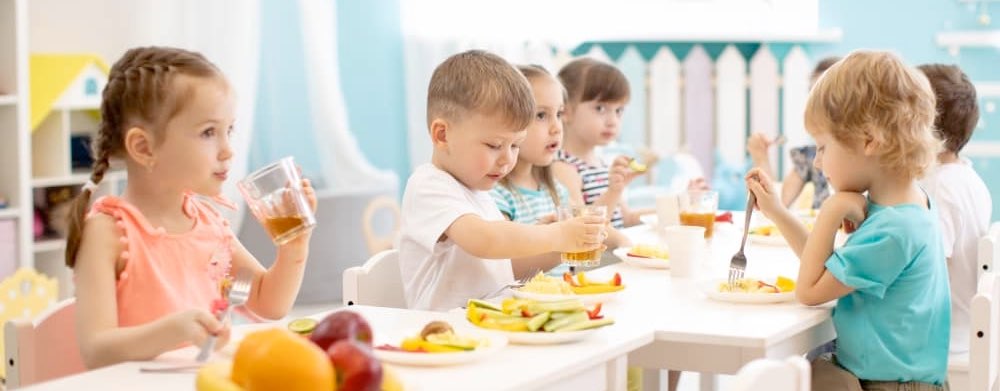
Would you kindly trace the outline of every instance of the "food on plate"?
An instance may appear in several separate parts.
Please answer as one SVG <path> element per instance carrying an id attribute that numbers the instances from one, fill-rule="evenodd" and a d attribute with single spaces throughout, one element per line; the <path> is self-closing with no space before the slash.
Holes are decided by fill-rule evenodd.
<path id="1" fill-rule="evenodd" d="M 605 281 L 595 281 L 587 278 L 585 272 L 577 272 L 575 276 L 567 272 L 563 276 L 563 280 L 570 285 L 570 289 L 576 294 L 580 295 L 587 294 L 596 294 L 616 292 L 625 288 L 619 273 L 615 273 L 611 280 Z"/>
<path id="2" fill-rule="evenodd" d="M 503 301 L 499 307 L 493 304 L 477 300 L 469 300 L 467 307 L 467 318 L 472 324 L 483 328 L 514 332 L 563 332 L 578 331 L 612 325 L 614 321 L 601 315 L 601 303 L 590 309 L 585 307 L 581 301 L 574 299 L 546 302 L 527 299 L 520 299 L 508 298 Z"/>
<path id="3" fill-rule="evenodd" d="M 627 255 L 633 257 L 647 258 L 668 259 L 669 255 L 668 251 L 664 248 L 656 245 L 642 244 L 637 244 L 628 251 Z"/>
<path id="4" fill-rule="evenodd" d="M 338 311 L 328 315 L 317 324 L 310 335 L 310 340 L 322 349 L 326 350 L 334 343 L 343 339 L 356 339 L 371 346 L 373 334 L 370 326 L 366 320 L 358 313 L 351 311 Z"/>
<path id="5" fill-rule="evenodd" d="M 790 278 L 779 276 L 774 284 L 765 283 L 764 281 L 752 278 L 747 278 L 739 279 L 731 286 L 725 281 L 719 283 L 718 292 L 747 293 L 781 293 L 794 291 L 795 287 L 795 282 Z"/>
<path id="6" fill-rule="evenodd" d="M 520 290 L 524 292 L 559 295 L 560 294 L 567 295 L 574 294 L 569 284 L 564 280 L 557 278 L 548 276 L 541 272 L 530 279 Z"/>
<path id="7" fill-rule="evenodd" d="M 301 318 L 290 321 L 287 327 L 290 329 L 288 330 L 300 335 L 309 336 L 316 327 L 318 323 L 315 319 L 309 318 Z"/>
<path id="8" fill-rule="evenodd" d="M 780 236 L 782 235 L 778 227 L 772 224 L 768 224 L 750 228 L 750 235 L 767 236 Z M 813 221 L 803 221 L 807 231 L 811 231 L 813 228 Z"/>
<path id="9" fill-rule="evenodd" d="M 451 353 L 471 351 L 489 346 L 489 339 L 458 335 L 451 325 L 443 321 L 433 321 L 424 326 L 419 335 L 407 337 L 402 341 L 399 347 L 386 344 L 376 348 L 382 350 L 391 350 L 418 353 Z"/>

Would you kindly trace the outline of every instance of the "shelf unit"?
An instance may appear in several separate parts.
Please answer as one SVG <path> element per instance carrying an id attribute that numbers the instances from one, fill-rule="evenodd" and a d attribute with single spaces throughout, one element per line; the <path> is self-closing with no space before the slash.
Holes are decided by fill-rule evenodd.
<path id="1" fill-rule="evenodd" d="M 29 108 L 30 102 L 28 77 L 27 0 L 0 0 L 0 141 L 0 196 L 5 199 L 7 206 L 0 209 L 0 249 L 0 263 L 17 267 L 35 266 L 32 248 L 32 228 L 33 220 L 32 193 L 30 185 L 30 153 Z M 14 237 L 8 237 L 12 231 Z"/>

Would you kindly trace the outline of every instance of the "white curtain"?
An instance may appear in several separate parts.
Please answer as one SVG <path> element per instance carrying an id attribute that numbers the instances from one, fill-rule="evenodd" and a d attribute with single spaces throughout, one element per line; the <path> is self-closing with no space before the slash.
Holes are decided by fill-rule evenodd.
<path id="1" fill-rule="evenodd" d="M 227 76 L 237 95 L 236 124 L 238 130 L 233 141 L 234 155 L 230 173 L 230 178 L 243 178 L 247 173 L 247 161 L 252 134 L 258 75 L 259 51 L 259 0 L 73 0 L 32 0 L 29 4 L 29 47 L 32 52 L 91 52 L 100 54 L 110 65 L 130 47 L 154 45 L 173 46 L 200 52 L 219 67 Z M 241 199 L 232 179 L 224 188 L 224 195 L 234 201 Z M 238 232 L 242 213 L 223 210 Z"/>
<path id="2" fill-rule="evenodd" d="M 324 187 L 339 192 L 347 191 L 356 192 L 378 189 L 395 188 L 399 177 L 391 171 L 377 169 L 368 162 L 348 128 L 348 118 L 340 83 L 337 55 L 337 38 L 334 26 L 335 14 L 335 2 L 330 0 L 300 0 L 299 4 L 308 93 L 313 125 L 322 168 Z"/>

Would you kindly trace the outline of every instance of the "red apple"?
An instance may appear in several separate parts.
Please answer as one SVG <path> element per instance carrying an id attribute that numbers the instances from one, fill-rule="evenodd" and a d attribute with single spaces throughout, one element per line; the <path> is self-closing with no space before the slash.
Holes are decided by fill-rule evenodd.
<path id="1" fill-rule="evenodd" d="M 382 365 L 374 356 L 370 346 L 354 340 L 349 339 L 336 342 L 326 351 L 337 373 L 338 391 L 380 391 L 382 382 Z"/>
<path id="2" fill-rule="evenodd" d="M 373 336 L 371 328 L 369 324 L 360 314 L 350 311 L 338 311 L 329 315 L 319 322 L 309 337 L 311 341 L 325 351 L 336 342 L 346 339 L 359 341 L 371 347 Z"/>

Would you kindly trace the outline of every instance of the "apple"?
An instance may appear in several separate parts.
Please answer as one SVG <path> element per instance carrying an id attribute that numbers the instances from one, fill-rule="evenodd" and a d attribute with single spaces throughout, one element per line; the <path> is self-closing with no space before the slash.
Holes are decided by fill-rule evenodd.
<path id="1" fill-rule="evenodd" d="M 346 339 L 359 341 L 370 346 L 372 345 L 373 335 L 370 325 L 360 314 L 352 311 L 337 311 L 327 316 L 316 325 L 309 338 L 314 343 L 322 349 L 326 350 L 336 342 Z"/>
<path id="2" fill-rule="evenodd" d="M 333 366 L 337 373 L 336 378 L 338 382 L 337 391 L 380 391 L 383 377 L 381 363 L 375 358 L 370 346 L 353 339 L 345 339 L 336 342 L 327 350 L 327 354 Z"/>

